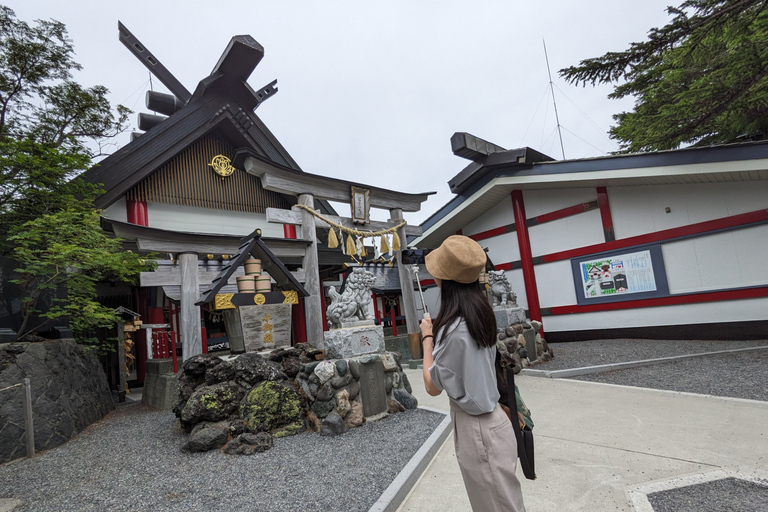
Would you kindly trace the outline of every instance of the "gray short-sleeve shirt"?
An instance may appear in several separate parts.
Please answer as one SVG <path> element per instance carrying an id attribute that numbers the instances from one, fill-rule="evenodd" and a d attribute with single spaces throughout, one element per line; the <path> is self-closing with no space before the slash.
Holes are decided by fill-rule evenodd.
<path id="1" fill-rule="evenodd" d="M 466 412 L 471 415 L 479 415 L 493 411 L 500 397 L 497 387 L 495 372 L 496 347 L 479 347 L 468 331 L 466 323 L 462 318 L 445 327 L 446 334 L 442 342 L 435 346 L 433 353 L 434 364 L 428 370 L 437 389 L 445 390 L 449 397 Z"/>

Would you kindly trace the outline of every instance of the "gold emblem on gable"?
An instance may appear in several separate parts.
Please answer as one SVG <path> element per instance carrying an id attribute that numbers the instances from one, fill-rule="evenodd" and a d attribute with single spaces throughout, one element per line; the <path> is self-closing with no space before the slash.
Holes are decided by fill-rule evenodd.
<path id="1" fill-rule="evenodd" d="M 234 172 L 235 168 L 231 164 L 231 160 L 227 157 L 223 155 L 216 155 L 208 165 L 213 168 L 213 170 L 223 178 L 229 176 Z"/>

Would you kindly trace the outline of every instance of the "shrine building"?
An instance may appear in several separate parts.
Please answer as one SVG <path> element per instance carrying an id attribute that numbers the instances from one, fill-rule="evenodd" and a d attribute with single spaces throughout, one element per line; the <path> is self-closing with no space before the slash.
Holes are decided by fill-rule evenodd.
<path id="1" fill-rule="evenodd" d="M 526 308 L 530 319 L 542 320 L 548 341 L 618 338 L 695 339 L 764 338 L 768 324 L 768 266 L 762 264 L 768 251 L 768 141 L 625 155 L 558 161 L 529 148 L 508 150 L 466 133 L 455 133 L 451 140 L 453 153 L 472 162 L 448 182 L 455 197 L 422 223 L 423 235 L 412 240 L 410 245 L 423 249 L 436 248 L 448 235 L 464 234 L 478 241 L 487 251 L 497 270 L 504 270 L 521 306 Z M 437 290 L 426 291 L 431 310 L 436 310 Z"/>
<path id="2" fill-rule="evenodd" d="M 328 247 L 329 225 L 314 217 L 319 214 L 343 228 L 399 233 L 404 246 L 407 236 L 419 236 L 421 228 L 405 225 L 401 214 L 418 210 L 431 193 L 407 194 L 306 173 L 257 116 L 255 110 L 277 92 L 276 81 L 256 90 L 246 82 L 264 54 L 263 47 L 250 36 L 234 36 L 209 76 L 202 79 L 193 92 L 188 91 L 126 27 L 119 23 L 120 40 L 173 94 L 147 92 L 147 107 L 156 114 L 139 114 L 139 127 L 144 133 L 134 133 L 130 142 L 83 174 L 87 182 L 103 186 L 103 193 L 96 200 L 104 229 L 125 240 L 127 248 L 158 255 L 158 270 L 142 274 L 140 287 L 102 287 L 98 292 L 103 303 L 127 308 L 139 314 L 145 327 L 134 333 L 137 365 L 132 376 L 140 385 L 145 375 L 144 361 L 153 357 L 152 329 L 179 333 L 185 358 L 222 344 L 228 337 L 222 311 L 217 311 L 211 289 L 222 295 L 239 293 L 234 279 L 244 272 L 227 264 L 246 247 L 275 260 L 270 273 L 272 290 L 304 290 L 291 296 L 290 344 L 308 341 L 321 347 L 326 328 L 324 280 L 335 282 L 352 259 L 339 248 Z M 386 209 L 392 221 L 382 222 L 339 218 L 328 201 L 352 203 L 356 189 L 364 192 L 366 208 Z M 401 330 L 416 334 L 418 330 L 412 298 L 409 293 L 408 322 Z M 226 282 L 216 281 L 226 273 Z"/>

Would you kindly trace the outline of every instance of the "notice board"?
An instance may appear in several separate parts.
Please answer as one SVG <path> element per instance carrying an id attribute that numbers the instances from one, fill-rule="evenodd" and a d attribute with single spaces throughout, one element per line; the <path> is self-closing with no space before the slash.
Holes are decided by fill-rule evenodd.
<path id="1" fill-rule="evenodd" d="M 628 249 L 583 256 L 571 259 L 572 269 L 578 305 L 583 305 L 661 297 L 669 295 L 667 279 L 664 267 L 661 246 L 657 244 Z"/>

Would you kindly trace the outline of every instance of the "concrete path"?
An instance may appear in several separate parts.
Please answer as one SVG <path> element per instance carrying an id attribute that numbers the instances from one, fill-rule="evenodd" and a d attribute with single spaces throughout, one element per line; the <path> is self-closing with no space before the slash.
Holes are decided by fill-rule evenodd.
<path id="1" fill-rule="evenodd" d="M 562 379 L 553 379 L 520 376 L 515 380 L 535 422 L 537 481 L 526 481 L 519 470 L 527 512 L 578 511 L 618 511 L 651 510 L 644 505 L 644 491 L 671 487 L 669 482 L 691 482 L 710 474 L 742 475 L 746 478 L 765 478 L 768 465 L 768 402 L 706 396 Z M 470 507 L 455 457 L 451 434 L 398 510 L 425 512 L 469 511 Z M 446 396 L 429 397 L 423 389 L 421 370 L 406 370 L 420 404 L 447 411 L 449 402 Z"/>

